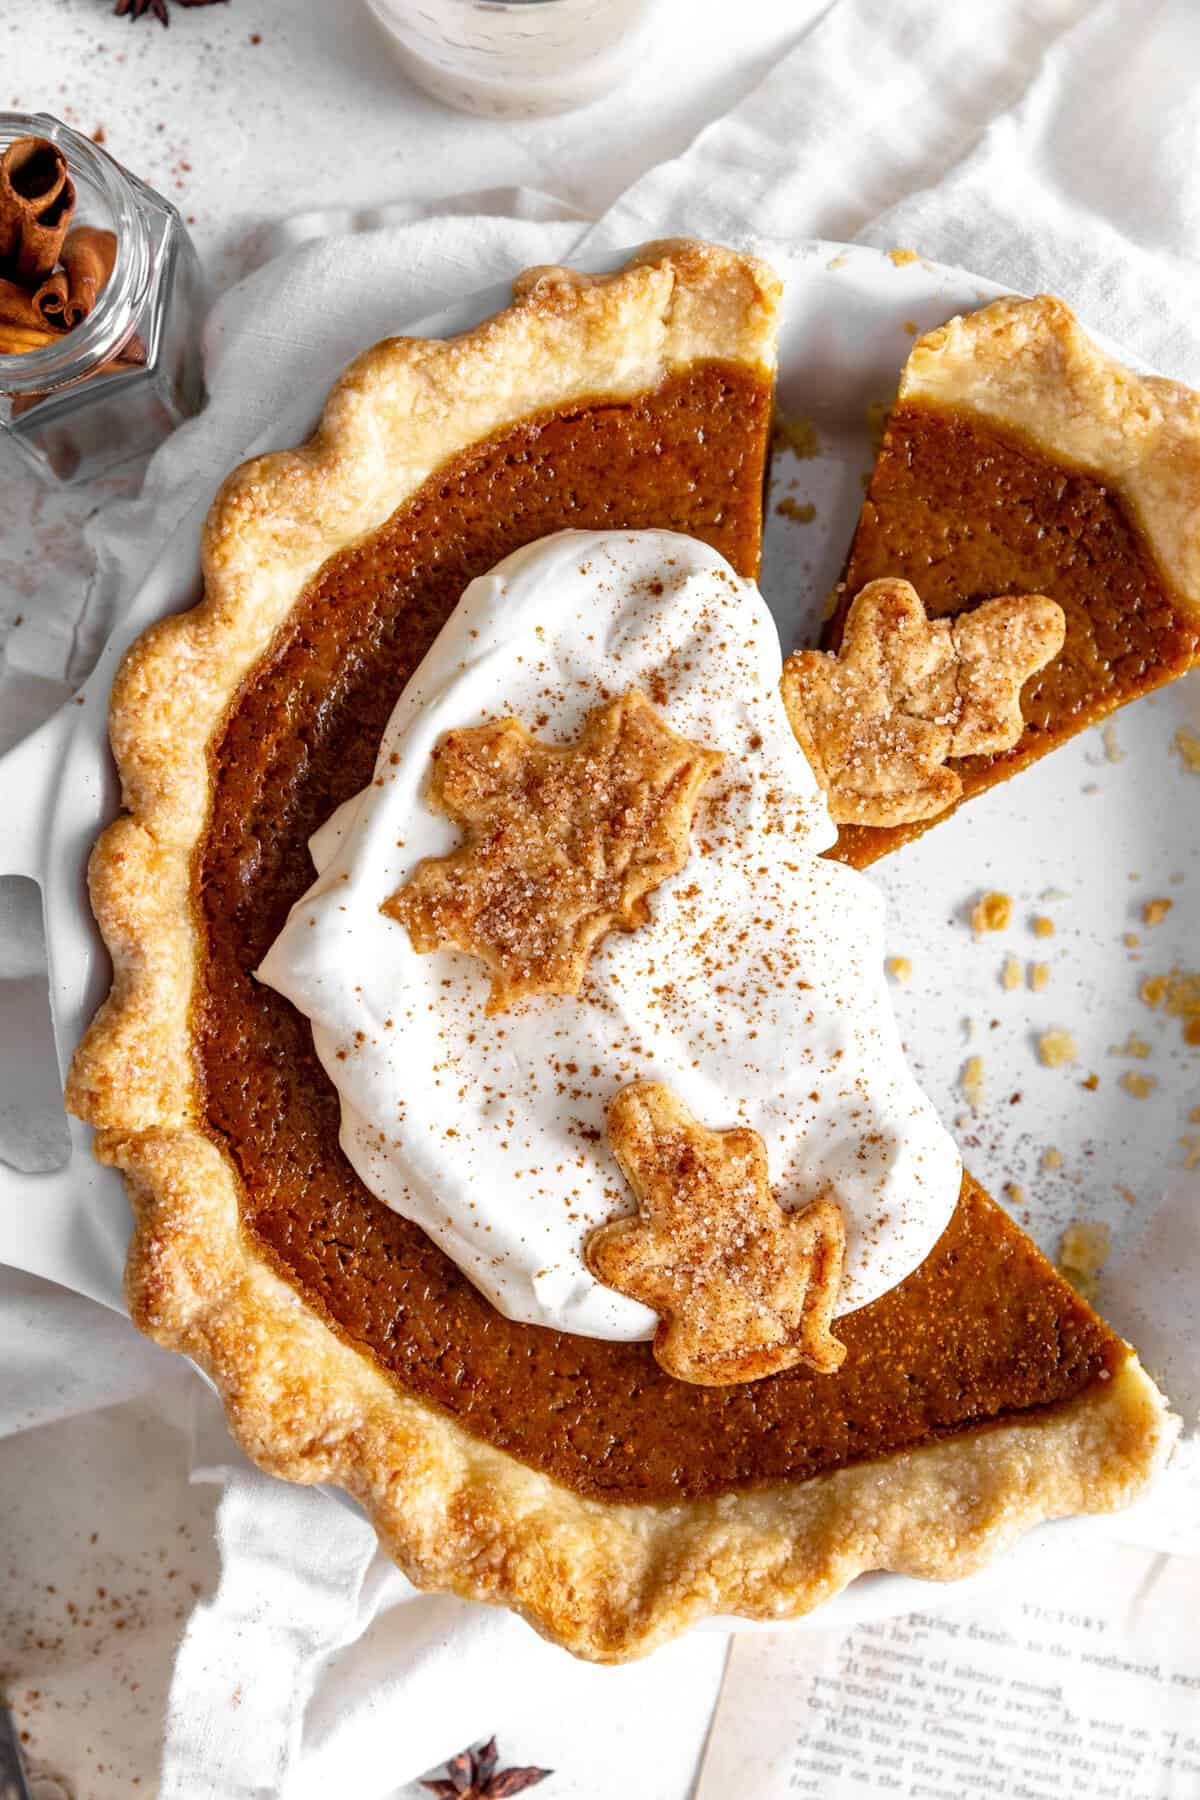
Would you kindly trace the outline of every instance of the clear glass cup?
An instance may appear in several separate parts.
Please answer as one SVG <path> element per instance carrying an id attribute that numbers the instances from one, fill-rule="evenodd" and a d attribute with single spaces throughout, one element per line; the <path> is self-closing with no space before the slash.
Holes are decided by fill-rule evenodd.
<path id="1" fill-rule="evenodd" d="M 389 39 L 400 65 L 413 81 L 444 103 L 466 112 L 519 119 L 562 112 L 593 102 L 623 81 L 643 52 L 658 0 L 365 0 Z"/>
<path id="2" fill-rule="evenodd" d="M 112 230 L 117 240 L 116 264 L 87 319 L 45 346 L 18 354 L 0 354 L 0 438 L 45 477 L 65 483 L 89 478 L 153 447 L 204 403 L 200 332 L 203 313 L 203 283 L 195 250 L 176 208 L 87 139 L 51 116 L 0 112 L 0 149 L 19 136 L 39 136 L 55 142 L 65 154 L 77 196 L 74 221 Z"/>

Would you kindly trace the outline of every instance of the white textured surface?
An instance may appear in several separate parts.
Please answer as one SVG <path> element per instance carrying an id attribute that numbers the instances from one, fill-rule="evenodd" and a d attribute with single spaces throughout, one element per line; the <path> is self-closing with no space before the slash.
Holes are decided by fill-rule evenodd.
<path id="1" fill-rule="evenodd" d="M 342 1101 L 341 1146 L 370 1191 L 427 1231 L 505 1315 L 531 1324 L 630 1342 L 654 1336 L 656 1314 L 593 1279 L 582 1254 L 589 1233 L 631 1204 L 605 1137 L 605 1109 L 622 1085 L 637 1078 L 664 1081 L 710 1129 L 747 1125 L 763 1136 L 776 1196 L 795 1210 L 830 1191 L 842 1209 L 848 1239 L 839 1314 L 874 1301 L 922 1263 L 952 1215 L 962 1178 L 959 1154 L 903 1063 L 883 970 L 883 909 L 869 880 L 821 855 L 837 838 L 826 804 L 782 708 L 780 637 L 759 591 L 703 543 L 673 533 L 564 532 L 518 551 L 471 585 L 399 700 L 380 742 L 373 780 L 310 840 L 318 881 L 295 906 L 258 972 L 313 1021 L 316 1050 Z M 688 865 L 650 896 L 648 922 L 597 945 L 578 996 L 538 998 L 502 1015 L 485 1015 L 488 979 L 475 960 L 446 950 L 418 956 L 404 927 L 379 911 L 425 858 L 447 855 L 462 833 L 425 803 L 430 755 L 445 732 L 515 715 L 545 743 L 570 744 L 600 700 L 632 688 L 652 696 L 667 727 L 725 758 L 699 798 Z"/>
<path id="2" fill-rule="evenodd" d="M 1199 13 L 1190 0 L 1010 0 L 984 8 L 842 0 L 747 109 L 707 135 L 692 158 L 638 184 L 597 240 L 616 245 L 665 230 L 759 229 L 907 244 L 1029 290 L 1048 286 L 1166 372 L 1200 382 L 1196 245 Z M 1101 1195 L 1123 1223 L 1104 1287 L 1114 1315 L 1162 1366 L 1161 1294 L 1139 1275 L 1137 1240 L 1157 1220 L 1184 1299 L 1196 1196 L 1181 1168 L 1177 1137 L 1200 1093 L 1195 1057 L 1184 1057 L 1177 1023 L 1150 1017 L 1136 1000 L 1137 976 L 1195 953 L 1195 837 L 1178 829 L 1198 785 L 1167 748 L 1179 716 L 1200 730 L 1200 699 L 1193 684 L 1124 714 L 1116 733 L 1127 760 L 1111 763 L 1095 735 L 971 808 L 888 871 L 888 894 L 912 922 L 888 947 L 913 956 L 915 981 L 897 1000 L 928 1087 L 951 1117 L 966 1017 L 982 1036 L 992 1096 L 967 1148 L 981 1175 L 1027 1183 L 1020 1206 L 1047 1238 Z M 321 204 L 366 209 L 394 199 L 520 179 L 596 205 L 750 84 L 817 8 L 694 6 L 666 61 L 645 66 L 632 91 L 585 114 L 521 129 L 453 118 L 409 92 L 377 53 L 349 0 L 220 7 L 176 14 L 171 30 L 110 20 L 102 0 L 11 0 L 0 11 L 0 102 L 63 111 L 182 204 L 218 282 L 258 260 L 288 210 Z M 499 1728 L 506 1757 L 558 1765 L 546 1800 L 685 1800 L 723 1647 L 717 1638 L 621 1673 L 578 1671 L 560 1685 L 548 1660 L 521 1701 L 496 1707 L 488 1667 L 450 1651 L 445 1627 L 431 1622 L 422 1641 L 428 1661 L 444 1656 L 457 1724 L 444 1749 Z M 53 1636 L 52 1582 L 118 1586 L 71 1550 L 102 1523 L 106 1553 L 132 1582 L 148 1530 L 133 1498 L 146 1475 L 204 1529 L 204 1495 L 171 1488 L 172 1434 L 118 1445 L 102 1488 L 70 1423 L 55 1428 L 53 1457 L 25 1460 L 25 1433 L 0 1444 L 0 1475 L 28 1497 L 53 1488 L 55 1505 L 25 1507 L 42 1540 L 6 1559 L 7 1602 Z M 287 314 L 299 358 L 282 343 L 269 285 L 255 295 L 256 313 L 218 340 L 241 405 L 231 444 L 249 440 L 304 378 L 324 381 L 350 350 L 339 269 L 319 256 L 298 271 Z M 104 1654 L 78 1684 L 61 1690 L 44 1654 L 22 1640 L 3 1645 L 12 1694 L 66 1692 L 70 1701 L 38 1724 L 39 1756 L 92 1800 L 155 1790 L 153 1733 L 108 1736 L 103 1721 L 122 1716 Z M 72 619 L 88 565 L 79 526 L 104 494 L 49 495 L 5 471 L 0 486 L 0 611 L 6 619 L 63 596 Z M 342 1653 L 306 1723 L 301 1764 L 345 1781 L 348 1743 L 377 1751 L 359 1796 L 393 1793 L 404 1749 L 371 1702 L 374 1670 L 412 1645 L 385 1627 Z M 44 1343 L 47 1381 L 30 1386 L 30 1411 L 55 1418 L 86 1359 L 89 1406 L 160 1380 L 151 1346 L 131 1341 L 128 1364 L 60 1321 Z M 404 277 L 434 290 L 415 310 L 502 273 L 498 226 L 484 252 L 475 225 L 429 263 L 428 239 L 412 234 Z M 815 464 L 796 469 L 793 497 L 819 503 L 814 524 L 794 527 L 796 564 L 812 573 L 849 525 L 860 464 L 833 441 L 850 479 L 809 483 Z M 996 979 L 1001 954 L 1045 955 L 1026 923 L 1034 906 L 1055 914 L 1051 986 L 1043 996 L 1004 992 Z M 1144 1102 L 1124 1094 L 1106 1052 L 1134 1023 L 1151 1042 L 1158 1085 Z M 1081 1044 L 1081 1067 L 1045 1073 L 1045 1097 L 1033 1100 L 1033 1023 L 1069 1023 Z M 34 675 L 0 687 L 0 742 L 10 742 L 64 690 Z M 1007 939 L 971 940 L 962 901 L 990 883 L 1011 888 L 1020 903 Z M 120 1636 L 131 1677 L 160 1705 L 166 1642 L 128 1630 Z M 1126 961 L 1121 937 L 1162 875 L 1176 908 Z M 367 333 L 393 324 L 379 295 L 353 294 L 351 312 Z M 22 1281 L 0 1285 L 3 1320 L 24 1341 Z M 56 663 L 41 632 L 26 665 L 66 667 L 74 627 L 64 625 Z M 199 479 L 215 479 L 229 446 L 213 431 Z M 1038 1174 L 1046 1137 L 1067 1151 L 1061 1171 Z M 155 513 L 132 522 L 126 544 L 149 539 Z M 226 1731 L 239 1720 L 217 1682 L 212 1685 Z M 515 1639 L 504 1638 L 489 1666 L 508 1668 Z M 1092 1066 L 1103 1076 L 1096 1094 L 1076 1085 Z M 49 1319 L 52 1289 L 37 1287 L 37 1315 Z M 1042 903 L 1045 886 L 1069 891 L 1070 900 Z M 1147 1206 L 1165 1187 L 1172 1207 Z"/>

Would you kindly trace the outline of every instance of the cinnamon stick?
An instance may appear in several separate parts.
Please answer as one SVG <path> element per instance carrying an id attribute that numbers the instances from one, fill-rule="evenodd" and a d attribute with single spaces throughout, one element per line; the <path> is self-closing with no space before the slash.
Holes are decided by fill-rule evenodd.
<path id="1" fill-rule="evenodd" d="M 62 341 L 64 333 L 44 329 L 40 330 L 0 325 L 0 355 L 20 354 Z M 135 336 L 127 341 L 118 354 L 95 369 L 86 379 L 144 365 L 146 360 L 144 345 L 139 337 Z M 23 416 L 48 396 L 44 390 L 10 396 L 11 415 L 14 419 Z"/>
<path id="2" fill-rule="evenodd" d="M 44 325 L 7 323 L 0 323 L 0 355 L 15 355 L 42 348 L 61 340 L 61 333 L 46 329 Z"/>
<path id="3" fill-rule="evenodd" d="M 61 325 L 68 298 L 68 279 L 64 269 L 58 267 L 32 293 L 32 303 L 40 317 L 50 323 Z"/>
<path id="4" fill-rule="evenodd" d="M 7 326 L 17 326 L 39 329 L 50 323 L 58 322 L 48 317 L 39 304 L 40 290 L 35 294 L 19 284 L 0 277 L 0 328 Z"/>
<path id="5" fill-rule="evenodd" d="M 67 279 L 67 296 L 61 314 L 65 329 L 72 330 L 89 315 L 99 295 L 111 276 L 116 261 L 117 239 L 110 230 L 84 225 L 73 228 L 66 237 L 61 254 L 62 267 Z"/>
<path id="6" fill-rule="evenodd" d="M 55 270 L 75 205 L 75 194 L 63 152 L 48 139 L 29 137 L 14 140 L 0 156 L 0 265 L 17 282 L 35 286 Z"/>

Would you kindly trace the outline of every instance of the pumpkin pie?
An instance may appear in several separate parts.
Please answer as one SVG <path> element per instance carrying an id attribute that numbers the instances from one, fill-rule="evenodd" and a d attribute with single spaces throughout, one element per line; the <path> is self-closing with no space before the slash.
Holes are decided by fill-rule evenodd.
<path id="1" fill-rule="evenodd" d="M 835 1206 L 793 1232 L 772 1202 L 754 1136 L 689 1120 L 670 1092 L 638 1090 L 615 1105 L 612 1140 L 645 1215 L 637 1230 L 599 1232 L 590 1252 L 613 1285 L 653 1294 L 671 1231 L 704 1273 L 704 1297 L 726 1332 L 719 1366 L 685 1321 L 666 1347 L 577 1336 L 503 1318 L 423 1231 L 371 1197 L 339 1148 L 339 1105 L 303 1017 L 253 974 L 311 877 L 308 837 L 369 780 L 391 706 L 468 583 L 514 549 L 564 527 L 661 527 L 703 539 L 748 577 L 758 569 L 778 281 L 761 263 L 708 245 L 652 245 L 600 280 L 547 268 L 519 278 L 511 307 L 456 340 L 384 342 L 355 362 L 335 387 L 309 444 L 251 461 L 226 481 L 204 529 L 202 604 L 151 629 L 128 654 L 112 693 L 111 732 L 127 810 L 102 835 L 91 862 L 91 901 L 113 958 L 114 988 L 74 1058 L 68 1104 L 95 1128 L 97 1155 L 124 1172 L 136 1220 L 126 1286 L 135 1323 L 212 1374 L 236 1437 L 261 1466 L 297 1481 L 338 1483 L 361 1501 L 396 1559 L 416 1583 L 508 1605 L 576 1653 L 604 1661 L 639 1655 L 709 1612 L 781 1619 L 814 1607 L 866 1569 L 948 1578 L 969 1572 L 1039 1519 L 1120 1506 L 1142 1488 L 1169 1450 L 1171 1420 L 1136 1358 L 968 1175 L 946 1231 L 914 1274 L 828 1331 L 829 1292 L 841 1246 Z M 728 1197 L 750 1178 L 768 1242 L 773 1313 L 746 1338 L 747 1285 L 717 1277 L 692 1221 L 676 1215 L 681 1131 L 689 1167 Z M 1080 477 L 1078 526 L 1098 516 L 1146 581 L 1146 550 L 1095 479 Z M 431 928 L 479 950 L 478 914 L 455 905 L 430 911 Z M 994 428 L 955 416 L 925 422 L 946 453 Z M 1086 603 L 1036 564 L 1021 592 L 1057 594 L 1069 621 Z M 1181 656 L 1184 616 L 1163 593 L 1156 617 Z M 699 782 L 705 749 L 674 741 L 666 751 Z M 930 584 L 934 555 L 911 574 L 936 614 L 949 591 Z M 1037 492 L 1064 479 L 1020 441 Z M 443 891 L 431 880 L 397 905 L 430 907 Z M 576 976 L 560 956 L 545 978 L 567 992 Z M 870 534 L 863 529 L 851 565 L 867 580 Z M 505 729 L 506 752 L 528 758 L 536 747 Z M 618 927 L 641 886 L 602 915 Z M 990 451 L 976 481 L 1001 483 Z M 799 1297 L 779 1272 L 803 1268 Z"/>
<path id="2" fill-rule="evenodd" d="M 941 792 L 911 776 L 859 789 L 840 810 L 836 857 L 861 868 L 1121 706 L 1176 677 L 1200 661 L 1200 395 L 1172 381 L 1135 374 L 1097 347 L 1060 299 L 1000 299 L 917 339 L 905 365 L 825 637 L 826 652 L 837 653 L 862 591 L 881 581 L 906 583 L 930 620 L 952 621 L 955 633 L 1011 596 L 1037 596 L 1061 609 L 1065 636 L 1044 659 L 1026 663 L 1020 686 L 1020 720 L 989 742 L 952 743 L 939 763 Z M 792 716 L 802 722 L 814 673 L 813 652 L 793 666 Z"/>

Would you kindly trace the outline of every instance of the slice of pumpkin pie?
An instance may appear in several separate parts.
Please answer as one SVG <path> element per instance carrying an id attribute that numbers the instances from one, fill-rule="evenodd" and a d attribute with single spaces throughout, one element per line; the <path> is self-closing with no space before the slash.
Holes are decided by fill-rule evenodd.
<path id="1" fill-rule="evenodd" d="M 1200 660 L 1200 396 L 1175 382 L 1136 374 L 1097 347 L 1061 300 L 1003 299 L 919 338 L 905 365 L 823 646 L 834 654 L 879 582 L 905 583 L 929 621 L 949 620 L 954 641 L 1004 605 L 1009 620 L 992 649 L 1012 648 L 1011 668 L 1019 677 L 1019 716 L 984 738 L 961 729 L 960 698 L 916 679 L 891 707 L 891 738 L 830 745 L 837 764 L 827 783 L 840 833 L 834 856 L 861 868 L 922 831 L 969 798 L 1013 774 L 1123 704 L 1173 679 Z M 828 735 L 828 683 L 846 680 L 806 652 L 791 667 L 789 706 L 803 736 Z M 1062 616 L 1061 641 L 1054 643 L 1047 602 Z"/>

